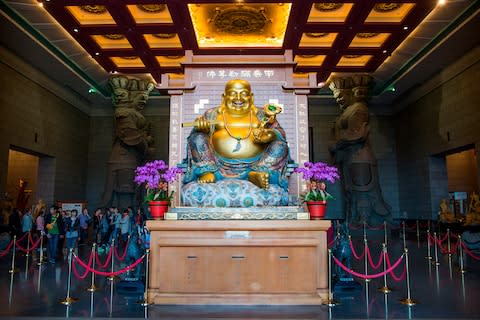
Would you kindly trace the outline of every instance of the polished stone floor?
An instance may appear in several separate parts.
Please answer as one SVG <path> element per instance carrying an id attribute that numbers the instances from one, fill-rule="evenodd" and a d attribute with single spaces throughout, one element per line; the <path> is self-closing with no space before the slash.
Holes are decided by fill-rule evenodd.
<path id="1" fill-rule="evenodd" d="M 91 294 L 84 289 L 90 285 L 90 275 L 84 280 L 79 280 L 72 276 L 71 296 L 80 299 L 68 308 L 58 302 L 66 297 L 68 265 L 63 259 L 55 265 L 45 264 L 40 268 L 29 256 L 28 265 L 25 256 L 18 256 L 15 263 L 20 272 L 10 274 L 12 255 L 8 254 L 0 259 L 0 317 L 7 318 L 27 319 L 32 317 L 61 318 L 138 318 L 179 319 L 368 319 L 418 319 L 437 318 L 460 319 L 480 319 L 480 262 L 471 258 L 466 259 L 465 274 L 460 273 L 457 256 L 453 256 L 451 266 L 447 255 L 438 257 L 440 265 L 436 266 L 426 259 L 427 247 L 424 233 L 418 243 L 415 232 L 407 234 L 406 241 L 409 253 L 411 297 L 420 303 L 410 307 L 402 304 L 398 301 L 407 297 L 406 281 L 395 282 L 390 277 L 387 284 L 395 290 L 386 295 L 376 290 L 383 285 L 383 277 L 367 283 L 359 279 L 360 289 L 336 294 L 334 298 L 341 303 L 335 307 L 322 306 L 153 306 L 143 307 L 136 302 L 143 298 L 140 294 L 119 293 L 117 289 L 118 282 L 113 283 L 99 276 L 96 282 L 101 289 Z M 402 254 L 402 237 L 397 235 L 389 240 L 389 252 L 392 262 Z M 369 246 L 375 261 L 380 251 L 381 233 L 375 232 L 369 238 Z M 363 260 L 353 262 L 353 269 L 361 273 L 365 270 Z M 361 252 L 361 234 L 353 237 L 358 251 Z M 82 247 L 79 255 L 87 256 L 89 248 Z M 435 261 L 433 246 L 431 253 Z M 401 273 L 402 266 L 396 273 Z"/>

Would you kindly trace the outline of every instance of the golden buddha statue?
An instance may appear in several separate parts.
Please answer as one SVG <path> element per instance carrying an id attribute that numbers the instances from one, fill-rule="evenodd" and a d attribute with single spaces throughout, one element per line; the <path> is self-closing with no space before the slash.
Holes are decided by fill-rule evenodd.
<path id="1" fill-rule="evenodd" d="M 231 178 L 248 180 L 260 188 L 267 190 L 270 184 L 276 184 L 287 190 L 288 183 L 284 170 L 289 159 L 288 148 L 284 131 L 276 120 L 276 114 L 282 110 L 279 106 L 267 105 L 262 109 L 257 108 L 254 104 L 250 83 L 244 80 L 235 79 L 227 82 L 220 106 L 207 110 L 203 116 L 199 117 L 191 124 L 194 128 L 188 138 L 188 169 L 184 179 L 184 183 L 195 181 L 202 183 L 213 183 L 219 180 Z"/>

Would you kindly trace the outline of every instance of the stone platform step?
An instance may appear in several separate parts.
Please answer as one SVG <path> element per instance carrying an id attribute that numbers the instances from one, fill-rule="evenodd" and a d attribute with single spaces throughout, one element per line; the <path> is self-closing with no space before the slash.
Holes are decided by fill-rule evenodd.
<path id="1" fill-rule="evenodd" d="M 304 210 L 302 206 L 279 206 L 277 207 L 260 207 L 238 208 L 222 208 L 214 207 L 210 208 L 200 207 L 178 207 L 172 208 L 166 213 L 165 218 L 167 220 L 300 220 L 309 219 L 309 213 Z"/>

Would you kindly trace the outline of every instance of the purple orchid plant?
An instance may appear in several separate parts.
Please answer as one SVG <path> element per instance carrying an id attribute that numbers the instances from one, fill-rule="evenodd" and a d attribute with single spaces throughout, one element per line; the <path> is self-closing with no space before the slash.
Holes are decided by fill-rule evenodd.
<path id="1" fill-rule="evenodd" d="M 323 181 L 328 181 L 335 184 L 335 181 L 340 179 L 340 176 L 336 167 L 329 165 L 323 162 L 318 162 L 314 163 L 310 162 L 305 162 L 303 168 L 296 168 L 294 172 L 298 173 L 302 173 L 303 180 L 307 181 L 308 192 L 300 197 L 305 201 L 326 201 L 334 198 L 326 190 L 326 185 Z"/>
<path id="2" fill-rule="evenodd" d="M 136 175 L 134 180 L 138 185 L 145 184 L 146 192 L 145 201 L 166 201 L 170 202 L 173 196 L 174 192 L 168 193 L 168 184 L 175 181 L 183 172 L 180 168 L 176 167 L 169 168 L 167 164 L 162 160 L 157 160 L 148 162 L 143 166 L 136 167 Z"/>

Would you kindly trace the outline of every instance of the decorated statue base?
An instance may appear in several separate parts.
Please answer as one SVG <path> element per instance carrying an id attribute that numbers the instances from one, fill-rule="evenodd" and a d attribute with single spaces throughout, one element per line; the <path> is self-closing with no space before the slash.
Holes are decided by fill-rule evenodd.
<path id="1" fill-rule="evenodd" d="M 204 183 L 192 182 L 187 184 L 182 187 L 182 196 L 181 201 L 184 206 L 197 207 L 209 207 L 230 208 L 235 207 L 242 208 L 272 206 L 288 206 L 288 192 L 277 185 L 270 185 L 268 189 L 259 188 L 248 180 L 232 179 L 227 179 L 212 183 Z"/>
<path id="2" fill-rule="evenodd" d="M 261 207 L 239 208 L 218 208 L 180 207 L 172 208 L 166 213 L 165 218 L 167 220 L 300 220 L 309 219 L 309 214 L 302 207 L 296 206 L 287 206 L 283 207 Z"/>

